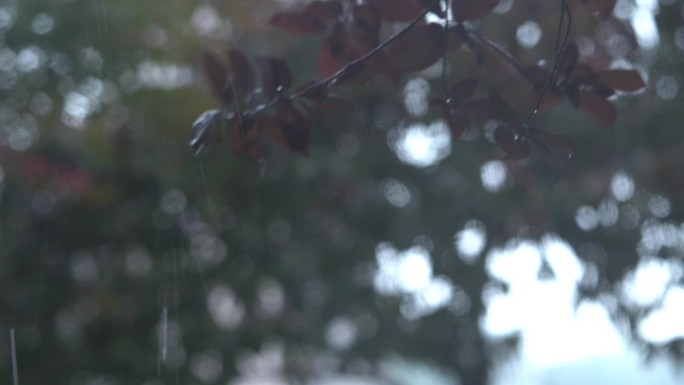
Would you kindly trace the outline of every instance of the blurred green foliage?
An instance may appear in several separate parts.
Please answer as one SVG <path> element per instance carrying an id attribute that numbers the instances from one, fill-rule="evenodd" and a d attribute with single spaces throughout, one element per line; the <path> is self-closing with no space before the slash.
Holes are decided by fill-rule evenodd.
<path id="1" fill-rule="evenodd" d="M 682 82 L 681 4 L 662 5 L 656 19 L 662 41 L 655 49 L 640 49 L 627 22 L 615 19 L 603 21 L 575 9 L 573 37 L 592 45 L 605 65 L 614 59 L 641 68 L 649 79 L 648 89 L 637 95 L 618 98 L 619 123 L 604 131 L 566 103 L 539 116 L 535 124 L 553 132 L 570 133 L 579 146 L 571 160 L 537 151 L 528 160 L 506 163 L 508 182 L 498 193 L 484 189 L 480 167 L 501 155 L 481 131 L 451 145 L 448 157 L 423 169 L 400 161 L 390 145 L 402 127 L 417 119 L 430 124 L 437 116 L 406 117 L 401 86 L 382 80 L 369 86 L 339 90 L 355 102 L 353 112 L 316 114 L 317 126 L 309 157 L 299 157 L 273 146 L 262 163 L 231 155 L 226 145 L 195 157 L 187 144 L 192 121 L 205 110 L 216 107 L 198 70 L 199 53 L 205 48 L 220 51 L 232 46 L 248 53 L 286 57 L 298 83 L 319 77 L 316 59 L 318 39 L 289 35 L 266 27 L 269 16 L 288 2 L 265 1 L 233 2 L 54 0 L 50 2 L 3 1 L 0 10 L 0 328 L 16 328 L 22 383 L 86 384 L 96 378 L 114 383 L 138 383 L 152 380 L 194 382 L 219 383 L 244 373 L 245 357 L 268 346 L 285 346 L 288 375 L 304 380 L 327 371 L 374 373 L 373 360 L 390 355 L 424 359 L 460 376 L 465 384 L 484 383 L 495 343 L 488 342 L 477 326 L 484 309 L 482 290 L 485 285 L 499 285 L 485 272 L 486 252 L 513 239 L 537 239 L 551 232 L 570 242 L 582 259 L 599 268 L 600 280 L 585 290 L 587 296 L 617 295 L 616 286 L 643 254 L 638 247 L 644 222 L 682 223 L 684 189 L 681 98 L 675 87 Z M 377 246 L 384 241 L 403 251 L 417 245 L 430 252 L 434 276 L 445 277 L 470 298 L 467 308 L 444 306 L 419 317 L 406 317 L 407 295 L 379 295 L 373 286 Z M 490 15 L 480 26 L 526 64 L 552 57 L 557 16 L 555 3 L 520 0 L 506 13 Z M 638 213 L 637 225 L 618 222 L 585 231 L 576 225 L 579 206 L 597 207 L 610 198 L 611 182 L 616 172 L 626 172 L 638 187 L 632 200 L 618 203 L 622 214 L 628 207 Z M 454 55 L 450 77 L 474 74 L 493 83 L 523 116 L 530 102 L 517 97 L 520 81 L 478 67 L 471 52 Z M 454 235 L 474 218 L 486 228 L 486 247 L 474 264 L 463 260 L 454 246 Z M 535 48 L 520 48 L 515 37 L 519 24 L 532 18 L 542 27 L 542 39 Z M 331 325 L 355 330 L 351 346 L 325 337 Z M 682 242 L 649 252 L 681 262 Z M 665 198 L 671 206 L 664 218 L 654 214 L 649 205 L 654 196 Z M 675 83 L 674 97 L 664 97 L 657 85 L 666 76 Z M 410 194 L 405 206 L 391 204 L 392 187 Z M 628 45 L 620 57 L 611 57 L 611 36 Z M 10 373 L 9 350 L 0 351 L 0 373 Z M 627 317 L 635 324 L 643 314 L 624 307 L 615 317 Z M 440 92 L 440 77 L 428 78 L 433 93 Z M 196 369 L 219 360 L 222 370 Z M 681 340 L 665 346 L 681 355 Z"/>

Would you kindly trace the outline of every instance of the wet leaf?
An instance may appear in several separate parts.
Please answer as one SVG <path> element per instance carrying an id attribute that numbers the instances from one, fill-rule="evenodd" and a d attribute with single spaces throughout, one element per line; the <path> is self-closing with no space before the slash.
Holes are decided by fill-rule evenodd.
<path id="1" fill-rule="evenodd" d="M 364 63 L 366 63 L 365 67 L 375 71 L 383 73 L 386 77 L 396 83 L 399 81 L 399 71 L 395 68 L 395 64 L 390 59 L 384 52 L 379 52 Z"/>
<path id="2" fill-rule="evenodd" d="M 275 27 L 289 32 L 300 33 L 318 33 L 326 31 L 326 25 L 319 19 L 307 13 L 289 12 L 282 12 L 276 14 L 270 19 L 269 24 Z"/>
<path id="3" fill-rule="evenodd" d="M 604 85 L 616 90 L 631 92 L 644 88 L 646 85 L 638 71 L 632 70 L 608 70 L 606 71 L 598 71 L 595 75 L 597 81 Z"/>
<path id="4" fill-rule="evenodd" d="M 346 49 L 344 42 L 340 42 L 339 39 L 334 36 L 325 40 L 321 45 L 319 55 L 319 66 L 321 71 L 325 77 L 331 76 L 344 67 L 352 60 L 346 55 Z"/>
<path id="5" fill-rule="evenodd" d="M 593 81 L 594 75 L 595 73 L 592 67 L 586 64 L 576 64 L 567 74 L 568 77 L 574 81 L 580 83 L 589 83 Z"/>
<path id="6" fill-rule="evenodd" d="M 540 104 L 539 103 L 539 108 L 538 112 L 545 111 L 556 106 L 566 98 L 566 94 L 555 88 L 552 88 L 546 92 Z M 535 92 L 534 98 L 535 102 L 539 97 L 541 89 L 537 92 Z"/>
<path id="7" fill-rule="evenodd" d="M 256 85 L 256 76 L 253 68 L 241 51 L 234 49 L 228 50 L 228 59 L 233 83 L 238 91 L 243 95 L 251 94 L 254 90 Z"/>
<path id="8" fill-rule="evenodd" d="M 356 5 L 353 9 L 353 23 L 354 27 L 363 29 L 364 30 L 372 35 L 376 36 L 376 39 L 379 31 L 381 22 L 380 17 L 378 13 L 375 8 L 368 5 Z"/>
<path id="9" fill-rule="evenodd" d="M 338 1 L 313 1 L 306 6 L 303 12 L 309 15 L 317 18 L 324 21 L 333 21 L 337 19 L 342 15 L 343 9 L 342 4 Z"/>
<path id="10" fill-rule="evenodd" d="M 206 75 L 213 93 L 222 101 L 224 105 L 229 105 L 233 101 L 234 95 L 233 91 L 230 85 L 228 72 L 222 61 L 212 53 L 208 51 L 203 51 L 203 61 L 204 71 Z"/>
<path id="11" fill-rule="evenodd" d="M 477 79 L 473 78 L 466 78 L 455 83 L 449 90 L 447 94 L 447 98 L 446 103 L 449 109 L 454 110 L 458 108 L 463 105 L 466 101 L 470 99 L 474 93 L 478 83 Z"/>
<path id="12" fill-rule="evenodd" d="M 284 60 L 276 58 L 264 57 L 256 57 L 255 60 L 261 75 L 261 87 L 265 95 L 269 98 L 271 98 L 289 88 L 292 82 L 292 77 L 288 66 Z"/>
<path id="13" fill-rule="evenodd" d="M 529 82 L 533 84 L 533 89 L 532 100 L 536 102 L 539 98 L 546 84 L 546 80 L 549 74 L 546 70 L 536 65 L 524 68 L 523 75 Z M 539 105 L 539 111 L 545 111 L 555 106 L 566 98 L 566 94 L 558 86 L 551 85 L 544 94 L 544 96 Z"/>
<path id="14" fill-rule="evenodd" d="M 369 0 L 369 2 L 377 11 L 379 15 L 383 20 L 392 21 L 411 21 L 420 16 L 423 11 L 422 7 L 414 0 Z"/>
<path id="15" fill-rule="evenodd" d="M 263 115 L 258 118 L 255 123 L 255 129 L 261 130 L 264 139 L 270 139 L 275 143 L 286 149 L 290 150 L 289 144 L 277 119 L 271 116 L 267 115 Z"/>
<path id="16" fill-rule="evenodd" d="M 256 158 L 260 157 L 262 152 L 261 145 L 261 133 L 257 130 L 252 129 L 252 125 L 255 120 L 246 116 L 241 119 L 237 118 L 230 121 L 228 142 L 229 142 L 232 152 L 236 155 L 247 153 Z M 243 132 L 246 133 L 243 137 Z"/>
<path id="17" fill-rule="evenodd" d="M 591 118 L 604 127 L 608 127 L 614 123 L 617 117 L 617 109 L 612 103 L 598 96 L 592 92 L 584 90 L 579 90 L 578 97 L 579 108 Z"/>
<path id="18" fill-rule="evenodd" d="M 372 51 L 379 43 L 378 35 L 377 34 L 356 26 L 354 26 L 347 29 L 346 40 L 344 44 L 347 48 L 352 59 L 356 59 L 361 57 Z M 369 58 L 369 62 L 373 60 L 373 58 Z"/>
<path id="19" fill-rule="evenodd" d="M 490 95 L 489 101 L 495 115 L 499 119 L 506 123 L 509 127 L 509 129 L 518 128 L 520 125 L 518 116 L 514 109 L 498 94 L 494 93 Z"/>
<path id="20" fill-rule="evenodd" d="M 387 56 L 391 61 L 395 70 L 400 72 L 411 71 L 416 71 L 424 69 L 436 62 L 441 57 L 442 49 L 440 42 L 442 31 L 442 27 L 434 23 L 427 25 L 418 25 L 410 30 L 387 47 Z"/>
<path id="21" fill-rule="evenodd" d="M 287 146 L 290 150 L 304 155 L 308 155 L 308 148 L 310 136 L 312 129 L 312 125 L 310 119 L 308 118 L 291 103 L 287 102 L 283 102 L 278 105 L 276 119 L 285 139 Z"/>
<path id="22" fill-rule="evenodd" d="M 459 21 L 477 20 L 486 16 L 499 4 L 500 0 L 452 0 L 451 7 L 455 19 Z"/>

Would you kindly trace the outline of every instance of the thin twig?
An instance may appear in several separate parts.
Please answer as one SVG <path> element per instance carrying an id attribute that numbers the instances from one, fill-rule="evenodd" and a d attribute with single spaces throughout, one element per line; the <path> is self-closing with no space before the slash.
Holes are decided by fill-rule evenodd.
<path id="1" fill-rule="evenodd" d="M 442 85 L 444 93 L 444 98 L 447 98 L 448 89 L 446 79 L 447 81 L 447 61 L 448 39 L 448 32 L 450 17 L 449 19 L 450 9 L 450 1 L 446 1 L 446 9 L 443 32 L 443 44 L 442 67 Z"/>

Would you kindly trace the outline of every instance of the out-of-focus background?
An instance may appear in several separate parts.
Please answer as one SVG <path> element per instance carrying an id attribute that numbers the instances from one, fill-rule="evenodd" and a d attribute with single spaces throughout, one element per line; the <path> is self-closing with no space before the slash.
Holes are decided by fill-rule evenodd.
<path id="1" fill-rule="evenodd" d="M 572 0 L 574 23 L 571 39 L 577 43 L 583 61 L 607 68 L 636 68 L 647 78 L 648 87 L 635 95 L 617 96 L 618 122 L 607 130 L 599 127 L 566 102 L 534 120 L 544 130 L 573 135 L 579 147 L 570 159 L 538 151 L 522 162 L 502 162 L 487 124 L 453 143 L 446 125 L 426 107 L 430 98 L 441 91 L 441 65 L 392 83 L 384 81 L 339 91 L 355 102 L 352 112 L 318 114 L 309 157 L 298 156 L 273 146 L 262 162 L 231 155 L 227 146 L 217 146 L 196 157 L 188 145 L 191 124 L 203 111 L 217 107 L 200 69 L 201 51 L 237 48 L 250 55 L 285 57 L 298 83 L 320 78 L 317 62 L 318 37 L 293 35 L 267 27 L 271 15 L 307 1 L 1 0 L 0 5 L 0 375 L 7 384 L 16 373 L 21 384 L 369 384 L 681 384 L 684 347 L 684 119 L 679 85 L 684 79 L 684 6 L 680 0 L 619 0 L 609 20 L 591 16 Z M 552 1 L 504 0 L 479 27 L 525 64 L 552 58 L 559 7 Z M 473 54 L 465 51 L 451 57 L 450 80 L 480 71 Z M 520 91 L 517 77 L 492 74 L 488 78 L 512 104 Z"/>

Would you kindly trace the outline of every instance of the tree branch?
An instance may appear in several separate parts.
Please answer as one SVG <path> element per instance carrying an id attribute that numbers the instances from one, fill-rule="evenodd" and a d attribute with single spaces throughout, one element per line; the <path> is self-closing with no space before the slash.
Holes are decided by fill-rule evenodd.
<path id="1" fill-rule="evenodd" d="M 385 48 L 407 32 L 424 19 L 427 14 L 431 12 L 434 8 L 440 4 L 441 0 L 436 0 L 420 14 L 400 30 L 367 53 L 361 57 L 352 61 L 329 77 L 312 84 L 300 91 L 285 97 L 279 98 L 244 111 L 243 112 L 245 116 L 249 116 L 254 115 L 271 108 L 286 100 L 293 101 L 320 87 L 325 87 L 332 84 L 351 71 L 356 69 L 374 56 L 378 54 Z"/>

